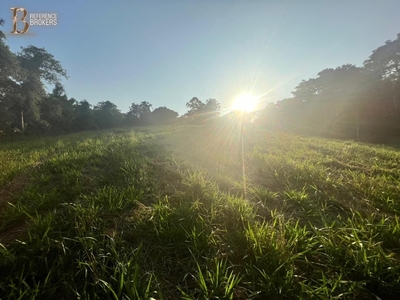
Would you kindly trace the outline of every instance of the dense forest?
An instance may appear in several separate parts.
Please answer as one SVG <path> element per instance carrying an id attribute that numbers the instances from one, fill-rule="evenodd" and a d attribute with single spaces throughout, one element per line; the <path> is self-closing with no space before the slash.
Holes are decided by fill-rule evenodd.
<path id="1" fill-rule="evenodd" d="M 400 33 L 396 39 L 386 41 L 384 45 L 377 48 L 372 53 L 364 62 L 362 68 L 351 64 L 347 64 L 334 68 L 325 69 L 319 72 L 316 78 L 301 81 L 292 93 L 292 97 L 267 106 L 263 112 L 261 119 L 265 125 L 284 129 L 296 132 L 339 138 L 349 138 L 371 142 L 386 142 L 400 136 Z"/>
<path id="2" fill-rule="evenodd" d="M 260 126 L 291 131 L 297 133 L 339 138 L 348 138 L 373 142 L 384 142 L 400 136 L 400 33 L 395 40 L 389 40 L 383 45 L 374 50 L 361 67 L 350 64 L 322 70 L 315 78 L 301 81 L 292 93 L 293 97 L 269 104 L 254 114 L 255 123 Z M 214 99 L 209 99 L 204 103 L 194 96 L 186 105 L 189 111 L 178 119 L 178 113 L 166 107 L 153 108 L 151 103 L 144 101 L 132 104 L 127 113 L 122 113 L 112 101 L 101 101 L 94 105 L 85 100 L 78 101 L 73 98 L 68 98 L 61 82 L 62 78 L 68 78 L 67 72 L 63 68 L 60 62 L 44 49 L 34 46 L 22 47 L 20 52 L 14 54 L 8 47 L 4 33 L 0 31 L 0 135 L 7 135 L 16 133 L 35 134 L 56 134 L 76 131 L 105 129 L 126 126 L 170 124 L 179 121 L 204 121 L 220 116 L 221 105 Z"/>

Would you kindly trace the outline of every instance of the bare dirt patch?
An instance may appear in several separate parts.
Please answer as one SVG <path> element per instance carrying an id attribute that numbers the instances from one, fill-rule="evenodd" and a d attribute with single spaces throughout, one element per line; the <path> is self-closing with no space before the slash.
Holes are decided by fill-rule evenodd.
<path id="1" fill-rule="evenodd" d="M 15 176 L 11 181 L 0 189 L 0 213 L 4 208 L 8 202 L 12 202 L 12 201 L 15 197 L 15 195 L 18 195 L 23 189 L 27 184 L 29 182 L 30 178 L 29 174 L 24 172 L 25 173 L 20 173 Z"/>
<path id="2" fill-rule="evenodd" d="M 9 183 L 0 188 L 0 216 L 7 207 L 9 203 L 13 203 L 19 194 L 21 194 L 26 185 L 30 182 L 30 178 L 29 171 L 28 171 L 17 174 Z M 22 233 L 26 231 L 26 227 L 27 227 L 25 222 L 18 222 L 13 226 L 5 231 L 0 232 L 0 243 L 6 245 L 13 241 L 17 238 L 21 236 Z"/>

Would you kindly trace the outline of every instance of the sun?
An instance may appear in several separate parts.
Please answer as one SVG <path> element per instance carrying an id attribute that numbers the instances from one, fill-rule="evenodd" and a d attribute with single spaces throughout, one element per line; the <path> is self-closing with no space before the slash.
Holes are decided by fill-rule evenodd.
<path id="1" fill-rule="evenodd" d="M 232 110 L 238 110 L 248 112 L 250 112 L 254 110 L 256 106 L 258 99 L 257 97 L 250 94 L 242 94 L 236 98 L 232 106 Z"/>

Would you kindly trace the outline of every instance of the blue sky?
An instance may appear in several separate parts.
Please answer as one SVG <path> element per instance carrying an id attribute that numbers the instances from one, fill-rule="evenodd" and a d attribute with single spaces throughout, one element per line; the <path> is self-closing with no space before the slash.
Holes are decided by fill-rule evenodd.
<path id="1" fill-rule="evenodd" d="M 244 92 L 263 95 L 259 106 L 288 97 L 301 80 L 313 77 L 324 68 L 335 67 L 348 63 L 359 65 L 379 46 L 389 39 L 395 39 L 400 30 L 400 0 L 316 1 L 198 0 L 86 1 L 48 1 L 2 0 L 0 4 L 0 16 L 6 20 L 6 25 L 1 29 L 6 33 L 11 32 L 11 7 L 24 7 L 30 12 L 56 12 L 58 16 L 58 25 L 54 27 L 31 27 L 28 35 L 18 36 L 8 35 L 8 43 L 13 51 L 19 51 L 20 47 L 32 44 L 38 47 L 43 47 L 60 61 L 68 73 L 69 79 L 63 82 L 69 97 L 79 100 L 86 99 L 93 104 L 108 100 L 114 102 L 125 113 L 132 102 L 150 101 L 154 107 L 166 106 L 182 114 L 186 112 L 185 103 L 195 96 L 204 101 L 209 98 L 216 98 L 225 109 L 231 105 L 235 97 Z"/>

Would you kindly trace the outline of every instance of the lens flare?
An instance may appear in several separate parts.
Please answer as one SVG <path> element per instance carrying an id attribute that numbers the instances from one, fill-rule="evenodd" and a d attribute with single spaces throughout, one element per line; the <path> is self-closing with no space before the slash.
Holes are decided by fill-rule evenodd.
<path id="1" fill-rule="evenodd" d="M 256 106 L 258 99 L 257 97 L 250 94 L 242 94 L 236 98 L 232 106 L 232 110 L 238 110 L 248 112 L 250 112 L 254 110 Z"/>

